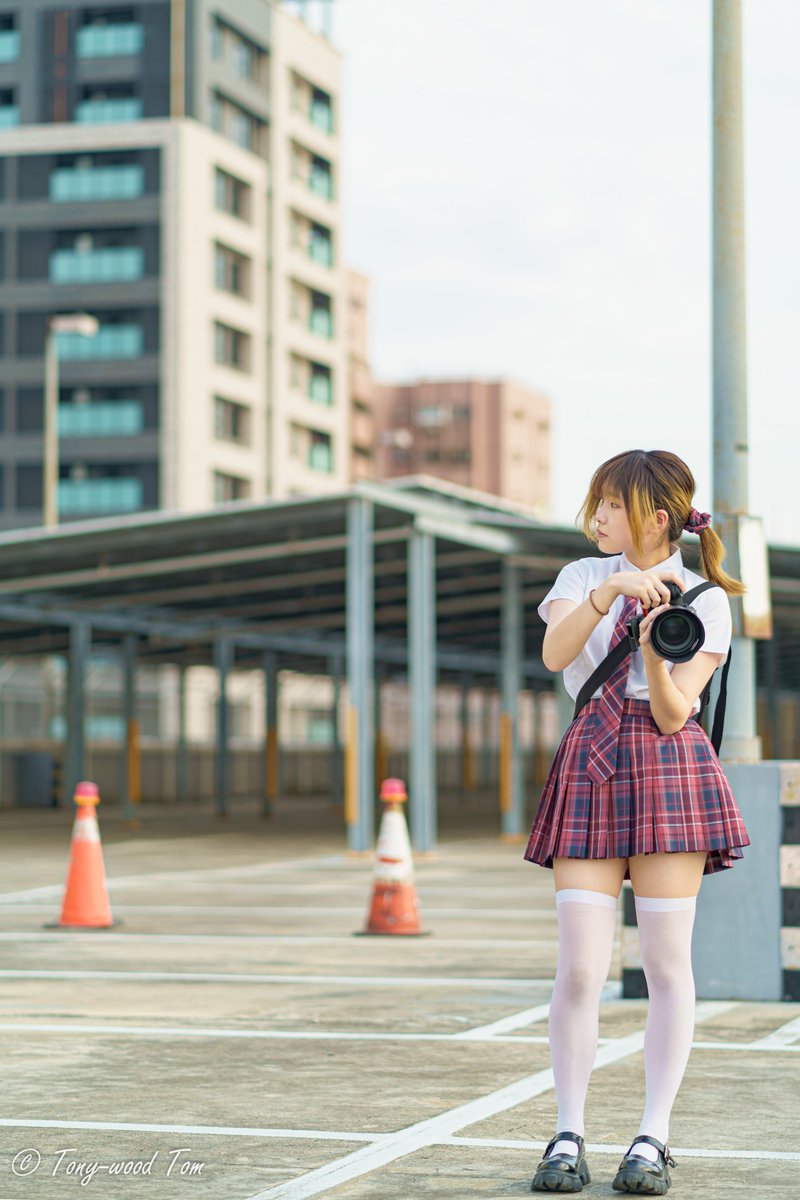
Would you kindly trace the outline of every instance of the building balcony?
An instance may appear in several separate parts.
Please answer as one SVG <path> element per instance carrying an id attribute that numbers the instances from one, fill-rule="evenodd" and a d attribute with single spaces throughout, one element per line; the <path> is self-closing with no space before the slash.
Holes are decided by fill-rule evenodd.
<path id="1" fill-rule="evenodd" d="M 140 198 L 144 193 L 144 172 L 142 166 L 132 164 L 97 168 L 61 168 L 52 172 L 49 182 L 49 200 L 56 202 L 97 201 Z"/>
<path id="2" fill-rule="evenodd" d="M 141 510 L 143 506 L 143 492 L 141 480 L 133 478 L 116 477 L 110 478 L 71 479 L 58 481 L 58 500 L 59 512 L 64 516 L 92 516 Z"/>
<path id="3" fill-rule="evenodd" d="M 144 253 L 140 247 L 109 247 L 89 251 L 67 250 L 55 251 L 50 258 L 49 278 L 52 283 L 71 284 L 136 281 L 144 278 Z"/>
<path id="4" fill-rule="evenodd" d="M 136 55 L 140 53 L 143 47 L 143 27 L 137 23 L 88 25 L 78 29 L 76 40 L 76 57 L 83 58 L 114 57 Z"/>
<path id="5" fill-rule="evenodd" d="M 143 410 L 140 402 L 133 400 L 92 403 L 80 405 L 72 404 L 59 404 L 58 417 L 58 425 L 59 435 L 64 438 L 75 437 L 135 436 L 143 431 Z"/>
<path id="6" fill-rule="evenodd" d="M 144 350 L 143 330 L 140 326 L 131 324 L 103 325 L 95 336 L 89 337 L 74 333 L 64 333 L 57 335 L 58 356 L 60 360 L 128 359 L 141 357 Z"/>
<path id="7" fill-rule="evenodd" d="M 78 123 L 91 124 L 117 123 L 138 120 L 142 118 L 142 103 L 140 99 L 131 97 L 124 98 L 97 100 L 86 100 L 79 103 L 76 109 L 75 118 Z"/>
<path id="8" fill-rule="evenodd" d="M 19 125 L 20 118 L 19 107 L 16 105 L 2 105 L 0 108 L 0 128 L 7 128 Z"/>

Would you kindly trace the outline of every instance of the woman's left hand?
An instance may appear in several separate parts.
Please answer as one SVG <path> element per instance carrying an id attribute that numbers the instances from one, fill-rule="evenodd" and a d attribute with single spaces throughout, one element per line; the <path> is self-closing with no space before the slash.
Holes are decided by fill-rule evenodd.
<path id="1" fill-rule="evenodd" d="M 657 615 L 668 610 L 672 606 L 669 604 L 663 604 L 648 611 L 647 615 L 643 618 L 639 628 L 639 642 L 645 653 L 651 655 L 657 659 L 661 659 L 651 644 L 651 628 L 653 621 Z"/>

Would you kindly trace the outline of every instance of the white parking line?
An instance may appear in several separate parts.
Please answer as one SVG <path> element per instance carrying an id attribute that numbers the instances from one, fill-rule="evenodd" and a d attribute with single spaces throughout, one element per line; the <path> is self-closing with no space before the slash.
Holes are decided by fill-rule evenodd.
<path id="1" fill-rule="evenodd" d="M 357 987 L 447 987 L 531 989 L 542 988 L 552 989 L 552 979 L 538 979 L 459 977 L 438 978 L 422 976 L 392 977 L 374 976 L 264 974 L 113 970 L 94 970 L 20 969 L 2 968 L 0 978 L 61 979 L 108 979 L 118 981 L 162 981 L 180 983 L 190 982 L 274 984 L 295 984 L 313 986 L 333 984 Z"/>
<path id="2" fill-rule="evenodd" d="M 751 1044 L 754 1048 L 769 1049 L 777 1045 L 788 1048 L 793 1042 L 800 1040 L 800 1017 L 798 1017 Z"/>
<path id="3" fill-rule="evenodd" d="M 13 942 L 26 942 L 39 940 L 69 942 L 78 940 L 131 942 L 135 941 L 174 944 L 184 944 L 225 941 L 250 942 L 261 944 L 300 945 L 304 946 L 330 944 L 368 947 L 371 939 L 354 939 L 353 932 L 330 935 L 219 933 L 193 933 L 127 932 L 103 930 L 83 930 L 72 929 L 60 931 L 0 931 L 0 941 Z M 553 945 L 552 940 L 529 939 L 523 935 L 515 939 L 478 939 L 467 936 L 460 938 L 444 938 L 437 936 L 433 941 L 423 938 L 414 943 L 417 948 L 432 947 L 435 955 L 437 947 L 490 946 L 496 948 L 530 948 Z M 126 907 L 118 908 L 115 904 L 114 911 L 118 917 L 127 912 Z"/>
<path id="4" fill-rule="evenodd" d="M 248 1200 L 307 1200 L 352 1179 L 368 1174 L 380 1167 L 455 1134 L 458 1130 L 508 1110 L 554 1087 L 553 1071 L 548 1069 L 529 1076 L 487 1095 L 391 1134 L 372 1144 L 314 1170 L 299 1178 L 255 1194 Z M 594 1071 L 641 1051 L 644 1043 L 644 1029 L 599 1048 L 595 1060 Z M 734 1007 L 735 1003 L 708 1001 L 696 1005 L 696 1021 L 702 1022 Z"/>
<path id="5" fill-rule="evenodd" d="M 218 880 L 233 879 L 246 875 L 269 874 L 305 868 L 324 868 L 348 862 L 344 855 L 329 855 L 277 862 L 249 864 L 237 867 L 194 869 L 183 871 L 156 872 L 107 879 L 108 886 L 148 885 L 154 883 L 180 883 L 193 882 L 204 883 L 210 879 Z M 39 897 L 60 896 L 64 890 L 64 884 L 60 883 L 0 894 L 0 906 L 13 901 Z"/>
<path id="6" fill-rule="evenodd" d="M 485 1040 L 493 1037 L 499 1040 L 498 1036 L 549 1018 L 550 1003 L 530 1008 L 488 1024 L 454 1034 L 456 1040 Z M 605 985 L 601 994 L 601 1003 L 605 1003 L 612 999 L 617 999 L 621 996 L 622 984 L 616 981 L 610 981 Z"/>
<path id="7" fill-rule="evenodd" d="M 107 1131 L 180 1133 L 216 1136 L 311 1140 L 326 1140 L 352 1142 L 373 1142 L 384 1135 L 304 1129 L 292 1130 L 276 1128 L 207 1126 L 197 1125 L 173 1125 L 149 1123 L 0 1118 L 0 1127 L 15 1128 L 51 1128 L 75 1130 L 79 1129 Z"/>

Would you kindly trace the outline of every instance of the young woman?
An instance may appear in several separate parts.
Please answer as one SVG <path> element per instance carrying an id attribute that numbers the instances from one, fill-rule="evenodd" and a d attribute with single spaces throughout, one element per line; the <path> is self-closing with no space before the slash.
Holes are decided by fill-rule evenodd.
<path id="1" fill-rule="evenodd" d="M 691 507 L 695 484 L 689 468 L 672 452 L 635 450 L 615 456 L 596 469 L 581 511 L 585 533 L 609 558 L 587 557 L 566 565 L 537 611 L 547 624 L 542 657 L 550 671 L 563 671 L 566 690 L 573 697 L 623 634 L 625 622 L 639 610 L 646 612 L 640 631 L 641 650 L 629 656 L 583 708 L 562 739 L 543 790 L 524 858 L 553 870 L 559 929 L 559 956 L 549 1015 L 549 1040 L 558 1107 L 557 1126 L 532 1183 L 533 1191 L 578 1191 L 591 1180 L 584 1154 L 584 1102 L 597 1048 L 600 995 L 610 967 L 622 880 L 630 879 L 634 891 L 642 962 L 650 996 L 644 1035 L 646 1098 L 641 1124 L 612 1184 L 619 1191 L 665 1194 L 670 1185 L 669 1116 L 687 1064 L 694 1031 L 695 993 L 690 951 L 696 899 L 703 875 L 732 867 L 750 841 L 734 797 L 708 737 L 693 717 L 706 682 L 727 656 L 732 634 L 728 594 L 741 594 L 745 588 L 721 569 L 725 551 L 706 514 Z M 705 644 L 690 660 L 673 666 L 651 647 L 650 626 L 670 598 L 665 581 L 672 580 L 685 592 L 703 580 L 685 567 L 677 544 L 684 529 L 699 533 L 702 571 L 714 586 L 692 603 L 705 629 Z"/>

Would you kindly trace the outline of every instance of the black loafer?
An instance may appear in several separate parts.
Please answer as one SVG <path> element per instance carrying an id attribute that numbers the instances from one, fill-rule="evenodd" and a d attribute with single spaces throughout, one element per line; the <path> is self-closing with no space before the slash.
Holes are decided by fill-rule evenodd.
<path id="1" fill-rule="evenodd" d="M 638 1194 L 665 1195 L 671 1184 L 669 1167 L 675 1167 L 676 1163 L 671 1157 L 668 1146 L 647 1135 L 639 1135 L 634 1141 L 621 1162 L 617 1174 L 612 1183 L 614 1189 Z M 642 1156 L 631 1152 L 637 1142 L 645 1142 L 654 1146 L 659 1153 L 656 1163 Z"/>
<path id="2" fill-rule="evenodd" d="M 538 1165 L 537 1170 L 531 1185 L 531 1191 L 547 1191 L 578 1192 L 585 1185 L 592 1181 L 585 1158 L 584 1138 L 571 1131 L 563 1131 L 556 1134 L 547 1145 L 542 1161 Z M 561 1153 L 548 1157 L 554 1146 L 559 1140 L 572 1140 L 578 1144 L 579 1149 L 577 1154 Z"/>

